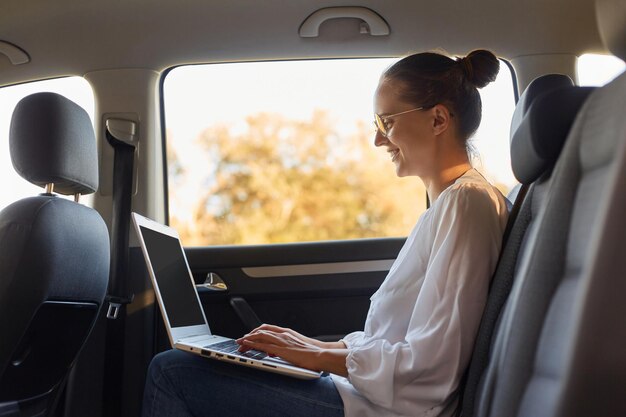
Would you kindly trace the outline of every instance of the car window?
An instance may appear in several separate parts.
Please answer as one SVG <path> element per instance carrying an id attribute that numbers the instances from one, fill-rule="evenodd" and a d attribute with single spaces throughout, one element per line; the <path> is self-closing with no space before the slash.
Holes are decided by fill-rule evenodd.
<path id="1" fill-rule="evenodd" d="M 33 82 L 0 88 L 0 177 L 3 183 L 3 191 L 0 195 L 0 210 L 13 202 L 25 197 L 32 196 L 42 193 L 43 189 L 32 184 L 19 176 L 13 168 L 9 151 L 9 137 L 10 123 L 14 108 L 21 99 L 31 94 L 42 92 L 53 92 L 63 95 L 83 107 L 88 113 L 93 123 L 94 105 L 93 91 L 87 81 L 80 77 L 69 77 L 63 78 Z"/>
<path id="2" fill-rule="evenodd" d="M 625 63 L 618 58 L 610 55 L 588 54 L 584 54 L 577 59 L 577 74 L 579 86 L 602 86 L 614 79 L 618 75 L 623 72 L 626 67 Z"/>
<path id="3" fill-rule="evenodd" d="M 168 72 L 163 85 L 168 171 L 169 222 L 179 231 L 185 246 L 224 244 L 258 244 L 399 236 L 406 236 L 426 206 L 426 192 L 418 178 L 398 178 L 386 152 L 373 146 L 372 99 L 380 74 L 397 59 L 339 59 L 183 66 Z M 503 64 L 497 81 L 481 91 L 483 102 L 483 122 L 473 141 L 475 166 L 506 193 L 516 183 L 510 171 L 508 131 L 514 104 L 512 77 L 507 66 Z"/>

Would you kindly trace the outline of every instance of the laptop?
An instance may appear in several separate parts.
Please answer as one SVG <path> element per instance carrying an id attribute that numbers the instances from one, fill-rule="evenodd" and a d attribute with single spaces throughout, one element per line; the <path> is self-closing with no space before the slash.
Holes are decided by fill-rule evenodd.
<path id="1" fill-rule="evenodd" d="M 176 230 L 135 213 L 131 213 L 133 220 L 165 324 L 172 347 L 205 357 L 250 367 L 303 379 L 317 379 L 322 373 L 295 366 L 278 357 L 271 357 L 263 352 L 253 350 L 243 353 L 238 351 L 239 346 L 234 339 L 212 334 L 206 320 L 186 257 Z"/>

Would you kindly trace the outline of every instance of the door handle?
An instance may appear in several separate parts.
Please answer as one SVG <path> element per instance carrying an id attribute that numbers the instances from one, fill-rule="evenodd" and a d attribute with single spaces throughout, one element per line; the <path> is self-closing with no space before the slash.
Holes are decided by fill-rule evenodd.
<path id="1" fill-rule="evenodd" d="M 207 289 L 213 291 L 227 291 L 228 289 L 227 285 L 223 280 L 218 274 L 213 272 L 209 272 L 206 277 L 204 283 L 195 285 L 196 289 Z"/>

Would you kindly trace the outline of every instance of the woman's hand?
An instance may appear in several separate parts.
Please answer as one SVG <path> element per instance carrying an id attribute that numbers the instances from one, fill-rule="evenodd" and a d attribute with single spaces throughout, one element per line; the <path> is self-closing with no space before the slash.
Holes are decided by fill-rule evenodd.
<path id="1" fill-rule="evenodd" d="M 252 331 L 240 339 L 240 340 L 248 336 L 260 331 L 268 331 L 276 333 L 286 333 L 303 342 L 320 348 L 331 349 L 342 349 L 346 348 L 345 344 L 341 341 L 333 342 L 326 342 L 320 341 L 316 339 L 310 338 L 299 333 L 294 330 L 273 325 L 263 324 Z"/>
<path id="2" fill-rule="evenodd" d="M 295 365 L 318 371 L 326 371 L 345 376 L 347 372 L 345 362 L 348 351 L 342 342 L 322 342 L 302 335 L 290 329 L 269 325 L 262 325 L 236 341 L 241 345 L 240 351 L 246 351 L 252 349 L 263 351 L 273 356 L 278 356 Z"/>

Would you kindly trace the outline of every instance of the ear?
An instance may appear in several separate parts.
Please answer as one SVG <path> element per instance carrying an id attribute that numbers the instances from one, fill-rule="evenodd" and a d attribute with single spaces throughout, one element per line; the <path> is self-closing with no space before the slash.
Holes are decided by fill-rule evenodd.
<path id="1" fill-rule="evenodd" d="M 446 106 L 442 104 L 437 104 L 431 109 L 431 113 L 433 117 L 432 122 L 433 133 L 437 136 L 441 135 L 450 128 L 452 121 L 451 123 L 452 114 Z"/>

